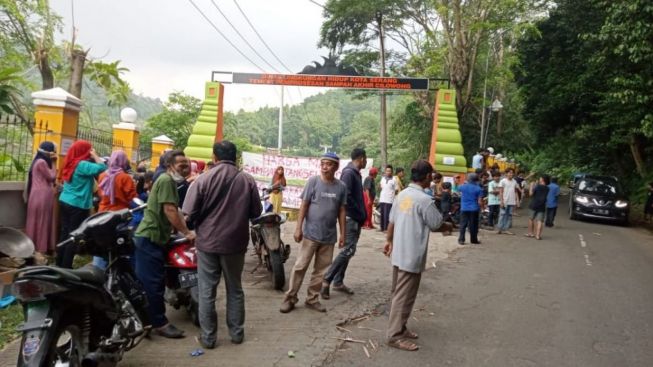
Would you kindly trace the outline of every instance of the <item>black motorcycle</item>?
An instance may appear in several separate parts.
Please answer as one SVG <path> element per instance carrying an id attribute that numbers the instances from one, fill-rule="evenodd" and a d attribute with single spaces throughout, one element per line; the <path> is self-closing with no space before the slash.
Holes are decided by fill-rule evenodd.
<path id="1" fill-rule="evenodd" d="M 255 272 L 260 265 L 264 265 L 272 275 L 273 288 L 277 290 L 282 290 L 285 284 L 285 275 L 284 264 L 288 258 L 291 250 L 289 245 L 284 244 L 281 238 L 281 232 L 280 227 L 286 220 L 285 216 L 277 214 L 272 212 L 272 206 L 268 200 L 270 195 L 266 195 L 267 189 L 263 190 L 264 195 L 262 199 L 263 214 L 251 221 L 251 237 L 255 252 L 259 259 L 259 263 L 254 270 Z"/>
<path id="2" fill-rule="evenodd" d="M 129 257 L 133 252 L 132 235 L 128 225 L 133 213 L 146 207 L 142 205 L 134 209 L 98 213 L 88 218 L 73 232 L 68 240 L 58 246 L 72 242 L 78 247 L 78 253 L 103 257 L 109 262 L 105 271 L 91 265 L 73 270 L 50 266 L 34 266 L 17 271 L 13 284 L 13 293 L 23 306 L 25 321 L 18 329 L 23 332 L 17 366 L 115 366 L 122 358 L 123 354 L 136 346 L 151 328 L 146 314 L 147 298 L 133 271 Z"/>

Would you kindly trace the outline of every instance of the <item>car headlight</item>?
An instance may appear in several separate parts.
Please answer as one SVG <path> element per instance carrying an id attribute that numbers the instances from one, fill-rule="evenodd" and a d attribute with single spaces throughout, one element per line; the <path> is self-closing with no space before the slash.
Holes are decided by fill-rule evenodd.
<path id="1" fill-rule="evenodd" d="M 576 202 L 582 204 L 586 204 L 590 201 L 589 200 L 586 196 L 576 196 L 575 199 Z"/>
<path id="2" fill-rule="evenodd" d="M 628 206 L 628 202 L 621 200 L 617 200 L 615 204 L 615 207 L 620 208 L 624 208 Z"/>

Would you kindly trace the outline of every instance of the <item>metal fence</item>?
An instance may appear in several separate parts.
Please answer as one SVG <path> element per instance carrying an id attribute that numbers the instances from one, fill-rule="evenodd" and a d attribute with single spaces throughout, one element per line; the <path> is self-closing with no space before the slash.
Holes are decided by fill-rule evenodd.
<path id="1" fill-rule="evenodd" d="M 150 161 L 152 157 L 152 152 L 151 145 L 147 146 L 140 145 L 138 151 L 138 155 L 136 163 L 142 163 L 140 162 Z"/>
<path id="2" fill-rule="evenodd" d="M 22 181 L 26 179 L 33 156 L 33 142 L 36 134 L 37 141 L 54 140 L 54 134 L 48 127 L 48 121 L 40 121 L 24 120 L 17 115 L 0 114 L 0 181 Z M 79 127 L 77 133 L 76 140 L 82 139 L 90 142 L 99 156 L 104 157 L 110 156 L 113 150 L 124 149 L 123 141 L 113 138 L 113 132 L 105 130 Z M 149 159 L 152 150 L 143 149 L 141 153 L 139 149 L 139 161 Z"/>
<path id="3" fill-rule="evenodd" d="M 88 141 L 91 143 L 97 154 L 101 157 L 106 157 L 110 156 L 113 150 L 122 149 L 124 146 L 122 141 L 113 138 L 113 132 L 97 129 L 79 127 L 76 138 Z"/>
<path id="4" fill-rule="evenodd" d="M 36 124 L 32 121 L 26 121 L 15 115 L 0 115 L 0 181 L 21 181 L 25 179 L 32 159 L 33 133 Z M 38 130 L 44 133 L 47 131 L 47 125 L 42 127 L 43 121 L 38 126 Z"/>

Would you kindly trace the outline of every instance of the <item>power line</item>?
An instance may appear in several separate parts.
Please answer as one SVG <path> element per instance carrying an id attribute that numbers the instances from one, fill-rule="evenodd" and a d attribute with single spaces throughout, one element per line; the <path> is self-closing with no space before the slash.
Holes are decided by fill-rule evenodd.
<path id="1" fill-rule="evenodd" d="M 291 69 L 287 66 L 283 62 L 273 51 L 265 41 L 256 29 L 248 17 L 242 9 L 238 3 L 237 0 L 233 0 L 236 6 L 247 22 L 258 38 L 263 44 L 267 49 L 274 57 L 288 72 L 293 73 Z"/>
<path id="2" fill-rule="evenodd" d="M 265 70 L 259 66 L 240 50 L 232 41 L 228 39 L 202 11 L 192 0 L 188 0 L 193 6 L 201 15 L 214 29 L 219 35 L 233 47 L 236 51 L 253 65 L 260 71 L 265 73 Z"/>
<path id="3" fill-rule="evenodd" d="M 258 31 L 244 11 L 240 6 L 237 1 L 238 0 L 233 0 L 236 6 L 251 28 L 261 42 L 266 48 L 281 65 L 291 74 L 295 74 L 278 56 L 271 48 L 263 38 Z M 300 87 L 297 87 L 297 91 L 299 95 L 301 101 L 305 100 L 302 93 Z M 292 98 L 289 92 L 288 97 L 292 102 Z"/>
<path id="4" fill-rule="evenodd" d="M 277 69 L 266 60 L 247 40 L 234 25 L 227 16 L 213 0 L 210 1 L 213 5 L 227 22 L 236 33 L 255 54 L 268 66 L 277 73 L 281 72 Z"/>
<path id="5" fill-rule="evenodd" d="M 325 6 L 324 5 L 317 2 L 313 0 L 308 0 L 312 3 L 324 9 L 325 9 Z"/>

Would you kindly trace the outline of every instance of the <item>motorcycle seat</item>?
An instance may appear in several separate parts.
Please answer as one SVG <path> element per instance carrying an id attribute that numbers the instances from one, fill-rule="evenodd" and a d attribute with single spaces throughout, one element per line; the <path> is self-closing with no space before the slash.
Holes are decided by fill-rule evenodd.
<path id="1" fill-rule="evenodd" d="M 90 264 L 78 269 L 71 269 L 49 266 L 39 266 L 29 267 L 20 272 L 20 276 L 23 277 L 37 278 L 42 276 L 50 278 L 53 276 L 63 277 L 73 281 L 81 281 L 96 284 L 103 284 L 105 281 L 105 271 L 91 264 Z"/>
<path id="2" fill-rule="evenodd" d="M 277 223 L 281 224 L 281 223 L 285 222 L 285 216 L 284 216 L 271 212 L 262 215 L 256 218 L 251 220 L 252 224 L 256 225 L 262 223 Z"/>
<path id="3" fill-rule="evenodd" d="M 63 269 L 67 272 L 78 277 L 85 282 L 97 284 L 103 284 L 106 279 L 104 270 L 101 269 L 91 264 L 90 264 L 78 269 Z"/>

